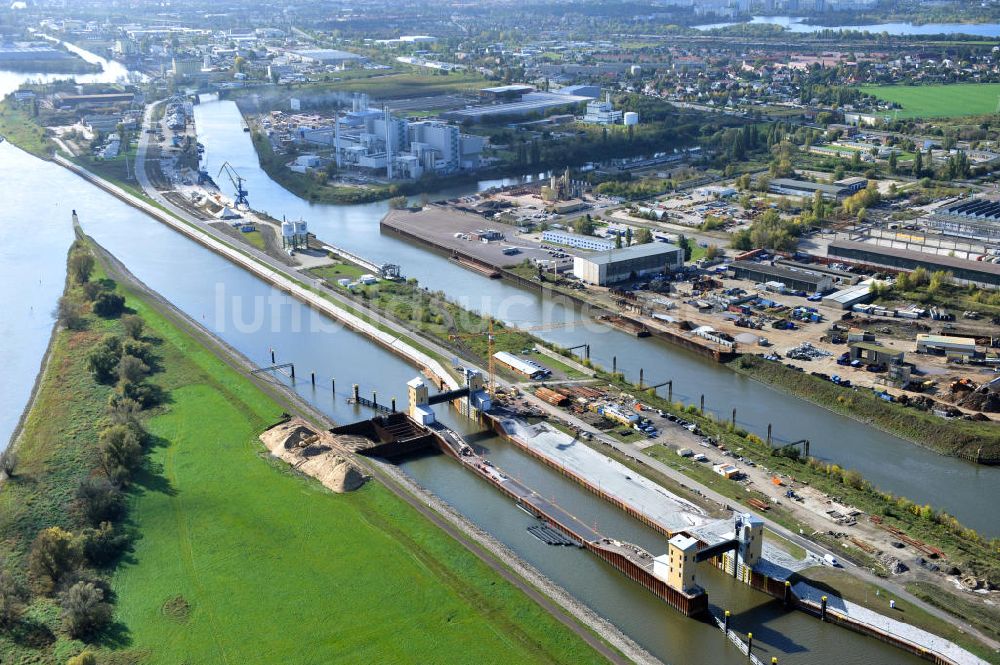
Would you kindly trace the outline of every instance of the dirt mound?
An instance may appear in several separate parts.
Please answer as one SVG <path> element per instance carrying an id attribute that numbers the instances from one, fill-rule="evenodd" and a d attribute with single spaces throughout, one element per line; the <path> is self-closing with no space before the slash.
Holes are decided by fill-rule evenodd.
<path id="1" fill-rule="evenodd" d="M 294 419 L 282 424 L 278 425 L 261 434 L 260 438 L 267 448 L 273 452 L 278 448 L 289 450 L 307 445 L 313 441 L 317 434 L 302 421 L 298 419 Z"/>
<path id="2" fill-rule="evenodd" d="M 328 454 L 312 458 L 300 466 L 299 470 L 318 479 L 327 487 L 335 492 L 342 493 L 352 491 L 361 487 L 365 481 L 365 476 L 357 467 L 344 457 L 336 454 Z"/>
<path id="3" fill-rule="evenodd" d="M 316 432 L 303 419 L 295 418 L 287 422 L 276 426 L 261 434 L 259 438 L 273 455 L 283 460 L 299 471 L 317 479 L 325 486 L 335 492 L 342 493 L 355 490 L 362 486 L 367 479 L 363 471 L 345 456 L 337 452 L 333 435 L 325 431 Z"/>
<path id="4" fill-rule="evenodd" d="M 974 391 L 968 393 L 956 403 L 961 407 L 983 412 L 1000 412 L 1000 393 L 990 392 L 987 387 L 982 387 Z"/>

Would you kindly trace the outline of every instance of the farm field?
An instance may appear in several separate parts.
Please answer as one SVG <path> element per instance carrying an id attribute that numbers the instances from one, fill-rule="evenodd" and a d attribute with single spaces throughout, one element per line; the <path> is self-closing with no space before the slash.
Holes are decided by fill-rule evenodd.
<path id="1" fill-rule="evenodd" d="M 965 116 L 988 114 L 997 112 L 1000 95 L 1000 84 L 953 84 L 955 85 L 887 86 L 864 86 L 863 91 L 886 101 L 897 103 L 902 107 L 895 116 L 901 118 L 923 118 Z"/>
<path id="2" fill-rule="evenodd" d="M 171 396 L 170 410 L 149 420 L 148 429 L 158 442 L 150 454 L 150 476 L 137 483 L 131 514 L 141 537 L 113 580 L 118 600 L 116 618 L 129 629 L 131 651 L 145 654 L 142 662 L 440 662 L 458 656 L 470 662 L 598 662 L 598 656 L 552 617 L 378 483 L 371 482 L 355 493 L 338 495 L 268 459 L 256 435 L 279 418 L 281 409 L 258 389 L 140 301 L 132 304 L 161 339 L 165 372 L 157 377 Z"/>

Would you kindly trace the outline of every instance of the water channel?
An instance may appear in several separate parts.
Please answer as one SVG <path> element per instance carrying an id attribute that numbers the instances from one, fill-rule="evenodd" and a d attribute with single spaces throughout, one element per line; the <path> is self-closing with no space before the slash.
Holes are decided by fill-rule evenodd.
<path id="1" fill-rule="evenodd" d="M 85 230 L 129 266 L 138 277 L 247 356 L 264 364 L 272 347 L 281 359 L 323 378 L 316 390 L 306 381 L 295 386 L 300 394 L 341 423 L 370 415 L 346 403 L 350 383 L 359 383 L 363 392 L 377 391 L 382 396 L 404 395 L 404 382 L 416 374 L 413 367 L 357 335 L 341 328 L 203 248 L 92 187 L 60 167 L 36 159 L 7 144 L 1 144 L 0 157 L 4 182 L 14 183 L 9 200 L 16 210 L 32 209 L 39 225 L 51 229 L 49 248 L 35 248 L 54 265 L 62 261 L 69 238 L 69 208 L 77 208 Z M 403 467 L 418 480 L 618 626 L 666 662 L 701 663 L 736 663 L 744 660 L 711 626 L 684 618 L 586 552 L 543 545 L 524 530 L 533 521 L 509 501 L 444 456 L 430 456 L 408 462 Z M 828 662 L 836 657 L 842 663 L 910 662 L 906 655 L 883 644 L 839 629 L 796 612 L 785 613 L 778 604 L 711 569 L 704 576 L 713 604 L 732 611 L 740 631 L 753 631 L 762 656 L 778 655 L 783 663 Z M 664 539 L 492 435 L 472 438 L 476 444 L 487 448 L 498 465 L 575 511 L 577 515 L 615 537 L 636 542 L 656 552 L 664 551 Z M 469 426 L 454 412 L 441 412 L 442 419 L 471 434 Z M 43 184 L 62 196 L 38 198 L 37 193 Z M 330 394 L 328 376 L 338 379 L 338 395 Z M 23 302 L 19 295 L 8 302 Z"/>
<path id="2" fill-rule="evenodd" d="M 706 394 L 706 408 L 727 415 L 736 406 L 738 424 L 763 436 L 771 422 L 777 437 L 785 440 L 810 439 L 812 453 L 858 470 L 879 487 L 944 509 L 991 537 L 1000 534 L 1000 521 L 978 508 L 983 502 L 1000 501 L 1000 468 L 983 467 L 936 453 L 739 376 L 727 369 L 661 342 L 637 339 L 619 331 L 584 320 L 574 308 L 465 269 L 437 253 L 380 233 L 378 222 L 387 209 L 386 202 L 348 206 L 311 204 L 289 193 L 260 170 L 250 136 L 241 130 L 238 108 L 230 101 L 210 101 L 194 107 L 199 139 L 205 146 L 205 162 L 213 175 L 226 160 L 246 179 L 251 205 L 275 216 L 307 220 L 311 230 L 321 238 L 375 261 L 401 263 L 405 274 L 477 311 L 486 312 L 519 326 L 563 326 L 535 333 L 566 347 L 589 341 L 593 360 L 609 369 L 615 356 L 618 367 L 635 380 L 643 367 L 648 384 L 673 379 L 675 398 L 698 403 L 701 394 Z M 465 191 L 440 193 L 431 197 L 454 196 Z M 494 181 L 482 181 L 479 188 L 495 185 Z"/>

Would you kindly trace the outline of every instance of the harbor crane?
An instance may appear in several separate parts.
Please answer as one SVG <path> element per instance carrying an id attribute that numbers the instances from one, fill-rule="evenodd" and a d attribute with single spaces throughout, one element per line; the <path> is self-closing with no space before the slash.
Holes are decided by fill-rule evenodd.
<path id="1" fill-rule="evenodd" d="M 497 328 L 494 324 L 494 319 L 489 317 L 487 330 L 470 333 L 453 334 L 449 335 L 449 340 L 457 340 L 475 338 L 486 336 L 487 342 L 488 368 L 488 391 L 491 397 L 495 396 L 496 373 L 494 353 L 496 337 L 509 334 L 549 330 L 574 325 L 576 321 L 525 327 Z"/>
<path id="2" fill-rule="evenodd" d="M 236 208 L 249 209 L 248 197 L 248 193 L 244 185 L 245 179 L 237 173 L 230 163 L 227 161 L 222 164 L 219 172 L 219 176 L 225 173 L 232 183 L 235 189 L 234 204 Z"/>

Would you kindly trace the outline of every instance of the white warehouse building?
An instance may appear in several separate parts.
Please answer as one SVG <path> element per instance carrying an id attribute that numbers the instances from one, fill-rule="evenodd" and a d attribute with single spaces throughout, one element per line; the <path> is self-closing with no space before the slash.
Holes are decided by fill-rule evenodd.
<path id="1" fill-rule="evenodd" d="M 667 243 L 654 242 L 618 249 L 613 249 L 585 256 L 574 257 L 573 274 L 578 278 L 591 284 L 600 285 L 610 284 L 651 274 L 672 272 L 682 268 L 684 259 L 684 251 L 679 247 Z"/>
<path id="2" fill-rule="evenodd" d="M 547 230 L 542 233 L 542 241 L 583 249 L 601 251 L 614 248 L 614 242 L 603 238 L 573 233 L 569 233 L 560 231 Z"/>

